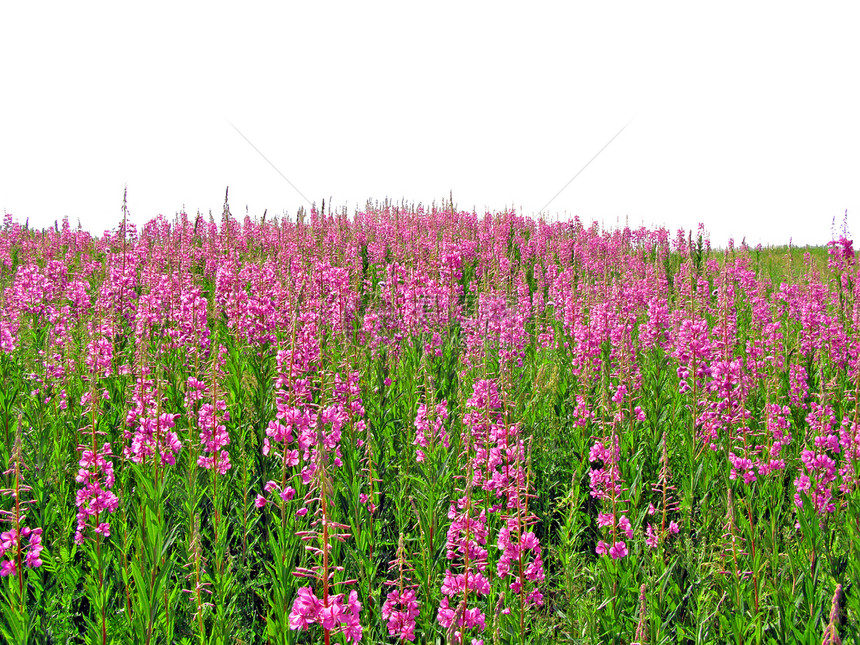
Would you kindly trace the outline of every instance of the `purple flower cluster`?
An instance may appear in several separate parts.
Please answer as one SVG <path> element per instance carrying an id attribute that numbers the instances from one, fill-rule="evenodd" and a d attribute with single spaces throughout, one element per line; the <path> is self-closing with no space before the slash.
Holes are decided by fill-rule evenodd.
<path id="1" fill-rule="evenodd" d="M 464 629 L 479 628 L 482 632 L 487 624 L 483 610 L 476 606 L 469 607 L 468 595 L 484 596 L 490 593 L 490 584 L 485 575 L 488 553 L 485 547 L 488 535 L 485 510 L 477 512 L 473 505 L 469 492 L 455 504 L 451 504 L 448 515 L 451 522 L 447 533 L 446 554 L 449 561 L 462 561 L 462 573 L 455 573 L 447 568 L 441 588 L 443 598 L 438 609 L 437 620 L 443 628 L 455 627 L 454 636 L 456 642 L 461 643 Z"/>
<path id="2" fill-rule="evenodd" d="M 229 414 L 226 410 L 226 402 L 222 399 L 218 399 L 213 404 L 208 402 L 201 405 L 198 414 L 198 427 L 200 431 L 200 441 L 204 454 L 198 457 L 197 464 L 206 469 L 213 470 L 223 476 L 231 468 L 230 455 L 224 448 L 231 442 L 224 422 L 229 421 Z"/>
<path id="3" fill-rule="evenodd" d="M 35 569 L 43 564 L 39 556 L 43 549 L 42 542 L 42 528 L 32 529 L 28 527 L 21 527 L 19 535 L 16 529 L 0 533 L 0 559 L 4 559 L 0 563 L 0 576 L 17 576 L 17 551 L 22 550 L 24 566 Z M 23 540 L 28 539 L 27 547 L 23 547 Z M 15 555 L 9 557 L 10 553 Z"/>
<path id="4" fill-rule="evenodd" d="M 415 589 L 406 589 L 402 591 L 395 589 L 388 593 L 382 607 L 382 618 L 387 621 L 388 635 L 396 636 L 403 641 L 415 641 L 416 620 L 420 613 Z"/>
<path id="5" fill-rule="evenodd" d="M 815 434 L 814 441 L 814 449 L 807 448 L 802 451 L 800 473 L 795 480 L 795 504 L 801 508 L 803 504 L 801 494 L 809 495 L 817 514 L 833 513 L 836 509 L 833 499 L 833 489 L 832 484 L 837 478 L 837 463 L 835 457 L 841 450 L 838 437 L 834 432 L 835 418 L 831 407 L 812 402 L 810 412 L 807 416 L 807 421 Z"/>
<path id="6" fill-rule="evenodd" d="M 41 528 L 32 529 L 25 525 L 27 507 L 36 502 L 32 500 L 23 500 L 23 494 L 33 490 L 23 482 L 23 471 L 26 467 L 22 460 L 21 439 L 19 434 L 11 448 L 10 466 L 3 474 L 13 476 L 14 488 L 0 490 L 0 495 L 11 497 L 13 501 L 12 510 L 0 510 L 0 521 L 6 522 L 12 525 L 11 529 L 0 534 L 0 576 L 17 575 L 19 563 L 30 568 L 36 568 L 43 564 L 39 556 L 43 549 Z M 27 539 L 27 546 L 23 544 Z"/>
<path id="7" fill-rule="evenodd" d="M 609 529 L 610 543 L 600 539 L 595 548 L 597 555 L 608 555 L 614 559 L 619 559 L 628 555 L 628 546 L 621 536 L 631 539 L 633 534 L 629 519 L 623 514 L 619 514 L 619 507 L 625 501 L 619 498 L 624 492 L 619 465 L 619 440 L 617 435 L 613 434 L 609 437 L 595 442 L 590 450 L 589 457 L 591 462 L 602 462 L 600 467 L 592 468 L 590 472 L 590 492 L 591 496 L 607 504 L 612 512 L 598 514 L 598 527 Z"/>
<path id="8" fill-rule="evenodd" d="M 516 594 L 521 594 L 527 580 L 535 584 L 534 588 L 525 596 L 525 607 L 538 606 L 543 606 L 543 595 L 536 584 L 543 581 L 545 577 L 541 553 L 541 545 L 533 531 L 522 533 L 523 528 L 516 517 L 510 517 L 498 533 L 497 546 L 502 552 L 497 563 L 497 573 L 500 578 L 512 577 L 513 581 L 509 585 L 510 590 Z M 519 567 L 524 563 L 521 578 Z M 527 560 L 529 553 L 531 558 Z"/>
<path id="9" fill-rule="evenodd" d="M 444 423 L 448 418 L 448 402 L 444 400 L 434 406 L 434 413 L 431 420 L 428 416 L 428 407 L 426 403 L 419 404 L 414 423 L 416 430 L 414 445 L 419 446 L 416 450 L 416 461 L 421 462 L 425 460 L 424 449 L 434 445 L 437 440 L 447 449 L 450 445 L 450 440 Z"/>
<path id="10" fill-rule="evenodd" d="M 82 544 L 85 538 L 84 532 L 92 517 L 95 521 L 94 530 L 105 537 L 110 535 L 110 524 L 103 520 L 105 512 L 113 513 L 117 510 L 119 501 L 116 495 L 110 490 L 115 483 L 114 466 L 111 460 L 113 456 L 110 444 L 106 442 L 102 445 L 101 450 L 94 451 L 84 446 L 81 447 L 82 453 L 79 463 L 79 469 L 75 479 L 79 483 L 84 485 L 77 491 L 75 502 L 78 509 L 77 516 L 77 526 L 74 539 L 77 544 Z"/>
<path id="11" fill-rule="evenodd" d="M 294 630 L 298 629 L 305 630 L 314 624 L 318 624 L 328 631 L 345 634 L 347 642 L 361 642 L 363 630 L 359 620 L 359 616 L 362 606 L 359 601 L 355 590 L 350 591 L 348 598 L 344 601 L 344 594 L 330 596 L 327 603 L 316 597 L 311 587 L 305 586 L 299 588 L 289 616 L 290 628 Z"/>
<path id="12" fill-rule="evenodd" d="M 125 457 L 135 463 L 142 463 L 154 457 L 160 463 L 175 464 L 176 456 L 181 447 L 181 442 L 174 428 L 179 415 L 161 412 L 158 400 L 161 395 L 156 389 L 154 380 L 145 376 L 137 378 L 132 400 L 132 405 L 126 417 L 125 438 L 131 442 L 122 450 Z"/>

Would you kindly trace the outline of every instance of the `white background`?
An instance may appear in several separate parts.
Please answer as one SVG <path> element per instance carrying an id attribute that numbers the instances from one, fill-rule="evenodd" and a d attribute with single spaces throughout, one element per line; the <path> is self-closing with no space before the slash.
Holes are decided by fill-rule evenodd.
<path id="1" fill-rule="evenodd" d="M 229 10 L 216 3 L 3 3 L 0 15 L 0 208 L 41 227 L 65 216 L 97 233 L 117 225 L 125 185 L 133 218 L 140 223 L 160 213 L 220 213 L 228 184 L 233 215 L 292 215 L 305 202 L 228 123 L 233 122 L 310 200 L 353 209 L 371 199 L 432 203 L 446 201 L 450 190 L 459 208 L 481 212 L 511 207 L 526 215 L 536 214 L 628 121 L 633 121 L 545 211 L 548 219 L 579 215 L 582 220 L 692 228 L 704 221 L 716 246 L 745 237 L 750 244 L 824 244 L 847 208 L 851 231 L 860 235 L 860 14 L 849 4 L 698 3 L 492 3 L 458 2 L 327 3 L 308 0 L 300 3 L 234 3 Z"/>

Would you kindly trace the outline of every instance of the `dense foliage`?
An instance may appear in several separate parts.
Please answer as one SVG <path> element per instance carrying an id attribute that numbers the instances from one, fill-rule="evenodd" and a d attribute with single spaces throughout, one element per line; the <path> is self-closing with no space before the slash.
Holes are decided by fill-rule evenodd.
<path id="1" fill-rule="evenodd" d="M 9 643 L 557 643 L 860 643 L 860 423 L 860 276 L 851 243 L 845 235 L 815 256 L 790 249 L 711 248 L 704 232 L 586 228 L 578 221 L 548 223 L 518 216 L 377 205 L 351 216 L 315 210 L 291 220 L 236 220 L 226 204 L 219 223 L 203 217 L 158 218 L 137 229 L 127 221 L 98 237 L 64 223 L 38 232 L 7 217 L 0 231 L 0 454 L 2 462 L 1 633 Z"/>

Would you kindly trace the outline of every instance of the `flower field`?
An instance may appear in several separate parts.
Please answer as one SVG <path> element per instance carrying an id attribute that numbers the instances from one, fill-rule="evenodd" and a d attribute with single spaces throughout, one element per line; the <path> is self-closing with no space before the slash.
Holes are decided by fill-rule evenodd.
<path id="1" fill-rule="evenodd" d="M 847 233 L 824 249 L 712 249 L 704 231 L 605 230 L 576 221 L 549 223 L 504 212 L 479 216 L 450 207 L 419 208 L 377 203 L 352 216 L 313 209 L 294 220 L 233 217 L 226 202 L 222 217 L 159 217 L 138 229 L 125 219 L 99 237 L 64 222 L 38 232 L 7 215 L 0 230 L 0 630 L 3 643 L 89 644 L 422 643 L 860 643 L 860 269 Z"/>

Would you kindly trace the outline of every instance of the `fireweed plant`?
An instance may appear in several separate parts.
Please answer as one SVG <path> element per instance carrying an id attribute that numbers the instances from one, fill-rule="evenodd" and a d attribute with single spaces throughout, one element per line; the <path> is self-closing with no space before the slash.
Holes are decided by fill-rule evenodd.
<path id="1" fill-rule="evenodd" d="M 352 215 L 316 207 L 291 217 L 234 217 L 226 197 L 221 217 L 181 214 L 133 225 L 124 201 L 121 223 L 97 236 L 64 221 L 38 231 L 6 214 L 0 226 L 0 526 L 0 640 L 12 643 L 467 643 L 860 643 L 860 270 L 848 230 L 835 231 L 826 248 L 753 248 L 729 240 L 717 251 L 704 230 L 622 229 L 458 210 L 452 202 L 428 207 L 376 203 Z"/>
<path id="2" fill-rule="evenodd" d="M 29 615 L 28 604 L 29 587 L 26 570 L 41 567 L 43 562 L 40 556 L 44 548 L 42 544 L 42 529 L 29 526 L 27 520 L 27 509 L 36 501 L 28 498 L 32 488 L 24 483 L 24 473 L 26 466 L 23 461 L 21 445 L 21 420 L 19 417 L 16 437 L 11 451 L 9 468 L 3 474 L 12 478 L 12 488 L 0 490 L 0 495 L 11 498 L 11 507 L 0 510 L 4 530 L 0 534 L 0 576 L 10 580 L 3 588 L 5 622 L 0 627 L 5 638 L 12 642 L 26 642 L 32 632 L 39 627 L 38 616 Z"/>

